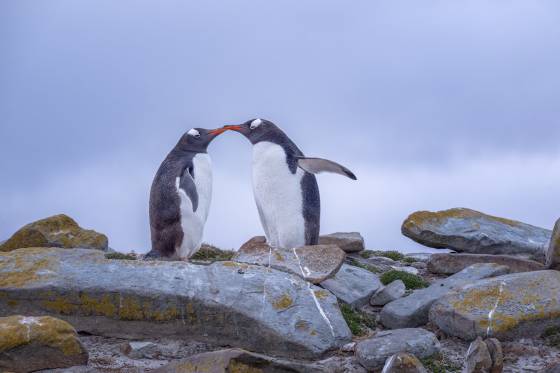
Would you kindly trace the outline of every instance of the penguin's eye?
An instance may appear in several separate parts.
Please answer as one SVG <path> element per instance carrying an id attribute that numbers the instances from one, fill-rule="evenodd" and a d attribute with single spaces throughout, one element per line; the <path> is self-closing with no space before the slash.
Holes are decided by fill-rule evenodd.
<path id="1" fill-rule="evenodd" d="M 189 129 L 188 135 L 192 136 L 196 138 L 200 138 L 201 135 L 200 135 L 199 131 L 195 129 L 191 129 L 190 131 Z"/>
<path id="2" fill-rule="evenodd" d="M 262 120 L 260 119 L 255 119 L 255 120 L 251 122 L 250 127 L 251 131 L 252 130 L 258 127 L 262 124 Z"/>

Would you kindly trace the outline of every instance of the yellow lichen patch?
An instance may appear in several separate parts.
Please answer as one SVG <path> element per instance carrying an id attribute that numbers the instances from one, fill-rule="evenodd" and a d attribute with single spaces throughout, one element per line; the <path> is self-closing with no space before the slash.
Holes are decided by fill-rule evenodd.
<path id="1" fill-rule="evenodd" d="M 55 299 L 44 300 L 41 306 L 48 310 L 59 314 L 66 315 L 70 315 L 74 313 L 78 309 L 77 305 L 73 304 L 63 297 L 58 295 Z"/>
<path id="2" fill-rule="evenodd" d="M 517 227 L 521 224 L 520 222 L 508 219 L 485 214 L 477 211 L 464 208 L 455 208 L 452 209 L 434 212 L 428 211 L 419 211 L 412 214 L 407 218 L 404 224 L 405 227 L 410 228 L 416 225 L 423 225 L 427 223 L 434 223 L 438 224 L 444 222 L 449 219 L 485 218 L 487 219 L 496 221 L 513 227 Z"/>
<path id="3" fill-rule="evenodd" d="M 329 296 L 329 292 L 325 290 L 315 290 L 314 293 L 317 299 L 324 299 L 328 297 Z"/>
<path id="4" fill-rule="evenodd" d="M 295 325 L 295 329 L 301 331 L 305 331 L 309 330 L 310 326 L 310 323 L 304 320 L 298 320 Z"/>
<path id="5" fill-rule="evenodd" d="M 288 308 L 293 304 L 293 300 L 292 299 L 288 294 L 284 294 L 279 298 L 273 301 L 273 307 L 278 310 L 283 310 Z"/>
<path id="6" fill-rule="evenodd" d="M 136 297 L 128 296 L 123 296 L 120 303 L 119 310 L 119 318 L 123 320 L 144 320 L 145 318 L 142 305 L 140 301 Z"/>
<path id="7" fill-rule="evenodd" d="M 84 313 L 88 315 L 93 315 L 111 317 L 115 317 L 118 311 L 118 307 L 115 304 L 115 299 L 110 296 L 111 295 L 106 294 L 98 298 L 90 296 L 86 294 L 80 294 L 80 310 Z"/>
<path id="8" fill-rule="evenodd" d="M 452 302 L 452 307 L 460 312 L 469 312 L 484 309 L 492 309 L 496 303 L 501 304 L 513 299 L 514 295 L 506 289 L 500 289 L 500 284 L 496 283 L 490 287 L 482 289 L 471 289 L 466 292 L 463 298 Z"/>
<path id="9" fill-rule="evenodd" d="M 54 258 L 44 255 L 40 257 L 34 257 L 38 250 L 45 250 L 40 248 L 25 249 L 17 250 L 13 252 L 5 254 L 0 254 L 0 258 L 4 259 L 2 265 L 2 269 L 0 273 L 0 287 L 15 288 L 19 288 L 35 282 L 49 278 L 56 270 L 58 264 Z"/>
<path id="10" fill-rule="evenodd" d="M 10 317 L 0 318 L 0 352 L 6 351 L 17 347 L 31 343 L 35 343 L 57 349 L 67 356 L 79 354 L 83 352 L 82 348 L 78 340 L 76 332 L 72 326 L 64 321 L 50 317 L 34 317 L 12 316 Z"/>
<path id="11" fill-rule="evenodd" d="M 13 307 L 17 306 L 18 305 L 18 301 L 14 300 L 8 300 L 7 302 L 8 306 Z"/>
<path id="12" fill-rule="evenodd" d="M 275 254 L 275 259 L 278 261 L 285 261 L 285 259 L 279 252 L 275 251 L 274 256 Z"/>
<path id="13" fill-rule="evenodd" d="M 239 265 L 238 263 L 230 261 L 226 261 L 222 263 L 223 266 L 230 267 L 238 267 Z"/>
<path id="14" fill-rule="evenodd" d="M 227 372 L 234 373 L 260 373 L 264 372 L 261 368 L 252 367 L 248 365 L 238 361 L 233 360 L 228 364 L 227 371 Z"/>

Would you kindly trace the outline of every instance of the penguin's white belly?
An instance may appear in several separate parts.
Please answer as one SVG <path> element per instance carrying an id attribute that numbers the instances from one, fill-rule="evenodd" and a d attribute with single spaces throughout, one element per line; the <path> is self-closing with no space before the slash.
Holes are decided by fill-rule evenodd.
<path id="1" fill-rule="evenodd" d="M 204 227 L 206 222 L 211 202 L 212 192 L 212 175 L 211 160 L 208 154 L 201 154 L 196 155 L 193 159 L 193 168 L 194 180 L 198 196 L 198 206 L 197 210 L 193 212 L 193 206 L 191 201 L 185 192 L 179 186 L 179 177 L 176 182 L 177 190 L 181 200 L 180 210 L 181 216 L 181 224 L 183 232 L 183 240 L 178 250 L 177 254 L 180 259 L 186 259 L 190 257 L 199 250 L 202 243 Z"/>
<path id="2" fill-rule="evenodd" d="M 286 153 L 282 147 L 270 142 L 259 142 L 253 146 L 253 185 L 254 195 L 263 227 L 269 244 L 274 247 L 292 248 L 301 246 L 305 244 L 305 222 L 303 216 L 303 199 L 301 182 L 304 172 L 299 167 L 294 175 L 290 170 L 286 160 Z"/>

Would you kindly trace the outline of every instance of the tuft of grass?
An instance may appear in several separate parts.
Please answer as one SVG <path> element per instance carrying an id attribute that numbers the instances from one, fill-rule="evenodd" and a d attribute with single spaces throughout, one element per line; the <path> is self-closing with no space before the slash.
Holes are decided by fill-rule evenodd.
<path id="1" fill-rule="evenodd" d="M 405 285 L 407 289 L 419 289 L 424 288 L 429 286 L 429 283 L 421 277 L 407 272 L 395 270 L 391 270 L 381 275 L 380 279 L 383 284 L 387 285 L 396 280 L 402 280 Z"/>
<path id="2" fill-rule="evenodd" d="M 546 344 L 552 347 L 560 348 L 560 327 L 556 326 L 555 326 L 547 328 L 544 332 L 543 331 L 542 337 L 545 341 Z"/>
<path id="3" fill-rule="evenodd" d="M 369 258 L 373 256 L 384 257 L 397 261 L 399 261 L 405 258 L 405 256 L 401 253 L 395 250 L 385 251 L 368 250 L 360 252 L 360 255 L 364 258 Z"/>
<path id="4" fill-rule="evenodd" d="M 415 263 L 417 262 L 414 258 L 408 257 L 404 257 L 401 261 L 401 262 L 409 264 Z"/>
<path id="5" fill-rule="evenodd" d="M 236 252 L 227 250 L 222 250 L 214 246 L 206 244 L 203 244 L 200 250 L 189 259 L 195 260 L 208 261 L 228 261 L 232 259 Z"/>
<path id="6" fill-rule="evenodd" d="M 424 366 L 429 372 L 436 373 L 450 373 L 461 372 L 462 367 L 455 364 L 451 362 L 447 361 L 443 358 L 429 357 L 431 358 L 425 358 L 420 360 Z"/>
<path id="7" fill-rule="evenodd" d="M 344 303 L 339 303 L 340 309 L 343 316 L 353 335 L 358 336 L 362 336 L 368 333 L 368 329 L 374 329 L 376 326 L 376 322 L 374 318 L 362 312 L 355 310 L 350 306 Z"/>
<path id="8" fill-rule="evenodd" d="M 361 263 L 359 261 L 352 259 L 350 259 L 350 264 L 353 266 L 361 268 L 369 271 L 373 273 L 378 274 L 382 273 L 382 271 L 378 268 L 374 266 Z"/>
<path id="9" fill-rule="evenodd" d="M 112 252 L 114 253 L 109 253 L 105 254 L 105 258 L 107 259 L 122 260 L 137 260 L 137 259 L 136 255 L 131 253 L 127 254 L 116 252 Z"/>

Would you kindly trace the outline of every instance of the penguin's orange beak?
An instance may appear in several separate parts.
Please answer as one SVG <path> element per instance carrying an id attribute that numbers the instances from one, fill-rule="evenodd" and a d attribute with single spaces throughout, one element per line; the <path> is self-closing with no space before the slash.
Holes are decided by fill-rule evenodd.
<path id="1" fill-rule="evenodd" d="M 208 132 L 210 135 L 217 136 L 228 130 L 228 129 L 224 127 L 216 129 L 212 130 L 211 130 Z"/>
<path id="2" fill-rule="evenodd" d="M 227 125 L 223 127 L 226 130 L 231 130 L 238 131 L 242 129 L 243 128 L 239 125 Z"/>

